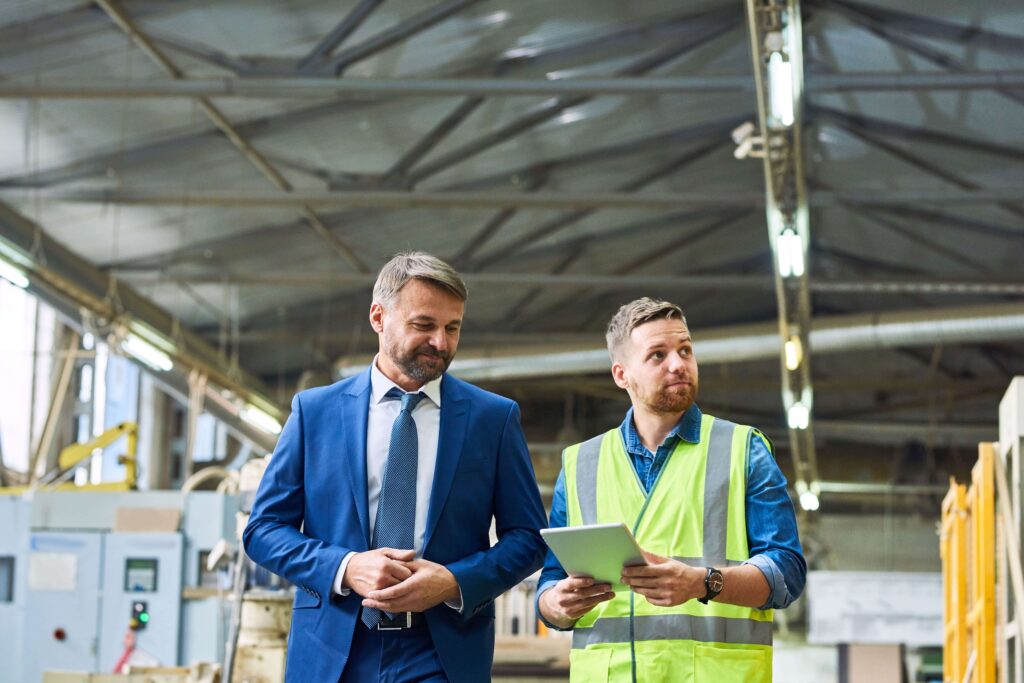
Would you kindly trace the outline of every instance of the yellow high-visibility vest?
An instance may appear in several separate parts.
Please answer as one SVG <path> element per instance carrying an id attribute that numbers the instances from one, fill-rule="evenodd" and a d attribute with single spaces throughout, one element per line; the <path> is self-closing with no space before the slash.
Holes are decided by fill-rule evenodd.
<path id="1" fill-rule="evenodd" d="M 638 479 L 618 428 L 563 451 L 568 526 L 622 522 L 631 528 L 642 549 L 696 566 L 721 568 L 739 565 L 749 559 L 745 514 L 748 450 L 752 429 L 703 414 L 699 444 L 680 439 L 648 494 Z M 574 683 L 658 683 L 770 683 L 772 676 L 772 612 L 712 602 L 705 606 L 695 599 L 674 607 L 661 607 L 650 604 L 644 597 L 624 589 L 579 619 L 575 625 L 570 660 L 570 680 Z"/>

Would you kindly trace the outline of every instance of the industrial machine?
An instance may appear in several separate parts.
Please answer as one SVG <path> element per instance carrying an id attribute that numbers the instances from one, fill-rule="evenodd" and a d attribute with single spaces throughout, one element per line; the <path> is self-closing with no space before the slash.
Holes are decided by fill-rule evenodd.
<path id="1" fill-rule="evenodd" d="M 73 492 L 37 490 L 20 496 L 0 497 L 0 580 L 0 658 L 6 668 L 0 679 L 31 683 L 42 682 L 44 671 L 112 672 L 124 653 L 125 633 L 132 630 L 134 647 L 162 666 L 223 661 L 231 606 L 227 572 L 207 570 L 207 557 L 219 541 L 236 537 L 237 496 L 205 492 Z"/>

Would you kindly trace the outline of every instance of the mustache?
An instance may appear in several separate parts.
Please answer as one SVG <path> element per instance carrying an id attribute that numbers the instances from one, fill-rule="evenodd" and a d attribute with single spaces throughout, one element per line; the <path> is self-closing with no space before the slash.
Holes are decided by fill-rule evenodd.
<path id="1" fill-rule="evenodd" d="M 422 346 L 415 349 L 414 354 L 421 354 L 430 356 L 444 360 L 446 360 L 450 357 L 450 353 L 439 351 L 429 346 Z"/>

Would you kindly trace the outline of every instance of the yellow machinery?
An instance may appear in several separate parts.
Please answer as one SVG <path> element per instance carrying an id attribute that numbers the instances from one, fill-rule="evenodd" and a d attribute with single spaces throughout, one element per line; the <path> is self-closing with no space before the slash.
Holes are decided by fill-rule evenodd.
<path id="1" fill-rule="evenodd" d="M 120 491 L 135 490 L 137 474 L 137 461 L 136 457 L 138 424 L 133 422 L 125 422 L 110 428 L 90 441 L 70 445 L 63 449 L 59 455 L 57 468 L 45 476 L 36 485 L 0 488 L 0 495 L 17 495 L 32 489 L 90 491 Z M 127 445 L 126 452 L 118 457 L 118 463 L 125 465 L 125 479 L 121 481 L 79 485 L 67 481 L 76 466 L 90 458 L 97 449 L 107 448 L 122 437 L 127 437 Z"/>

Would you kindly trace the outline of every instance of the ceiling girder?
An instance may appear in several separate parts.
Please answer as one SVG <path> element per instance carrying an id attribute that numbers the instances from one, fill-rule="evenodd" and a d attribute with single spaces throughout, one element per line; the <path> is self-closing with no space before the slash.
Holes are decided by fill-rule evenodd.
<path id="1" fill-rule="evenodd" d="M 493 191 L 471 192 L 380 190 L 327 192 L 296 190 L 288 194 L 270 195 L 258 192 L 203 190 L 170 191 L 159 189 L 122 187 L 111 189 L 71 188 L 43 188 L 27 193 L 22 188 L 0 188 L 0 196 L 6 200 L 28 199 L 85 204 L 113 204 L 147 206 L 236 207 L 331 207 L 404 208 L 501 208 L 516 207 L 538 209 L 671 209 L 705 207 L 764 206 L 764 194 L 750 191 L 724 191 L 720 190 L 634 193 L 624 192 L 548 192 L 540 193 Z M 815 207 L 834 206 L 839 204 L 888 206 L 918 203 L 935 204 L 986 204 L 1016 201 L 1020 195 L 1020 187 L 992 187 L 975 190 L 922 189 L 868 190 L 847 189 L 809 192 L 809 205 Z"/>
<path id="2" fill-rule="evenodd" d="M 200 108 L 209 119 L 256 169 L 273 185 L 282 192 L 289 193 L 294 189 L 290 182 L 242 135 L 220 110 L 207 98 L 200 98 L 198 102 Z M 185 75 L 135 24 L 121 6 L 118 0 L 95 0 L 110 17 L 113 22 L 132 39 L 139 48 L 174 80 L 184 79 Z M 367 271 L 366 265 L 343 240 L 327 231 L 313 207 L 303 204 L 298 207 L 300 214 L 314 231 L 340 256 L 350 263 L 356 270 Z"/>
<path id="3" fill-rule="evenodd" d="M 371 100 L 406 97 L 488 97 L 531 96 L 550 97 L 626 95 L 675 95 L 709 93 L 750 93 L 754 88 L 747 75 L 576 78 L 569 79 L 460 78 L 442 79 L 389 79 L 357 78 L 335 79 L 300 77 L 258 78 L 193 78 L 177 80 L 122 81 L 89 79 L 0 82 L 0 99 L 107 99 L 204 98 L 214 97 L 299 100 L 329 98 Z M 940 90 L 1003 90 L 1024 87 L 1024 70 L 902 73 L 851 73 L 808 75 L 807 90 L 812 94 L 843 92 Z M 1022 101 L 1016 94 L 1010 93 L 1017 102 Z"/>

